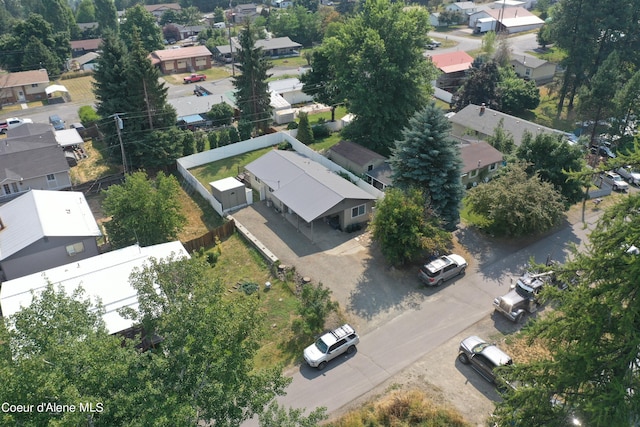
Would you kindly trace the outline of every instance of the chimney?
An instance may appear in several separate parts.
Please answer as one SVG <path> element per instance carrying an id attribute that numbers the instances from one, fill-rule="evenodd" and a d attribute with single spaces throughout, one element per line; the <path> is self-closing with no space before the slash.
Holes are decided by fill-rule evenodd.
<path id="1" fill-rule="evenodd" d="M 485 103 L 482 103 L 480 107 L 480 115 L 484 114 L 485 110 L 486 106 L 485 108 Z"/>

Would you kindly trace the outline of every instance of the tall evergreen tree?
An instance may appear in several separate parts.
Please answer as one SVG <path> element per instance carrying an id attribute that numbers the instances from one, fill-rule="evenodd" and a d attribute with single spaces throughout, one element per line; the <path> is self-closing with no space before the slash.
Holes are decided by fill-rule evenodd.
<path id="1" fill-rule="evenodd" d="M 128 110 L 127 84 L 126 55 L 126 49 L 124 45 L 114 32 L 106 30 L 103 34 L 102 42 L 100 48 L 102 52 L 97 61 L 97 66 L 94 72 L 94 78 L 93 89 L 96 100 L 97 113 L 102 117 L 106 118 L 115 113 L 123 113 Z"/>
<path id="2" fill-rule="evenodd" d="M 255 128 L 264 130 L 269 123 L 271 115 L 270 97 L 267 80 L 271 75 L 267 73 L 272 64 L 264 57 L 262 49 L 255 47 L 256 36 L 254 26 L 247 20 L 239 37 L 241 49 L 238 53 L 238 58 L 240 74 L 235 77 L 233 83 L 236 89 L 236 103 L 240 111 L 241 119 L 254 123 Z"/>
<path id="3" fill-rule="evenodd" d="M 127 128 L 122 134 L 125 141 L 125 148 L 133 168 L 146 166 L 145 159 L 149 156 L 155 156 L 151 153 L 158 150 L 162 152 L 163 148 L 158 145 L 161 141 L 151 138 L 150 131 L 160 128 L 169 128 L 176 124 L 176 111 L 167 101 L 168 88 L 159 79 L 159 70 L 153 66 L 148 58 L 148 53 L 139 37 L 138 27 L 133 27 L 131 38 L 131 48 L 128 54 L 125 69 L 127 85 L 127 92 L 129 96 L 129 104 L 126 111 L 130 113 L 124 117 Z M 168 157 L 167 163 L 176 160 Z M 172 151 L 165 147 L 168 155 Z"/>
<path id="4" fill-rule="evenodd" d="M 459 212 L 463 191 L 460 179 L 462 163 L 456 141 L 450 138 L 450 123 L 441 109 L 431 102 L 411 118 L 407 127 L 402 130 L 402 139 L 396 141 L 390 162 L 393 172 L 393 184 L 402 188 L 416 187 L 424 191 L 427 198 L 427 204 L 442 221 L 446 229 L 454 230 L 459 221 Z"/>
<path id="5" fill-rule="evenodd" d="M 95 16 L 98 23 L 100 32 L 103 34 L 108 30 L 116 32 L 118 31 L 118 25 L 117 10 L 115 5 L 114 0 L 94 0 L 95 6 Z"/>
<path id="6" fill-rule="evenodd" d="M 299 112 L 299 122 L 298 131 L 296 137 L 298 140 L 306 145 L 308 145 L 314 142 L 313 130 L 309 121 L 308 113 L 304 112 Z"/>
<path id="7" fill-rule="evenodd" d="M 424 47 L 427 41 L 430 27 L 428 13 L 422 8 L 406 8 L 404 3 L 387 0 L 365 0 L 358 14 L 337 27 L 333 36 L 325 39 L 321 48 L 326 52 L 325 57 L 330 59 L 336 78 L 336 84 L 347 101 L 349 110 L 355 115 L 355 119 L 343 132 L 343 136 L 382 154 L 388 154 L 392 146 L 392 142 L 400 137 L 400 131 L 408 122 L 414 113 L 426 105 L 431 89 L 430 81 L 435 78 L 435 69 L 423 56 Z"/>
<path id="8" fill-rule="evenodd" d="M 638 350 L 640 339 L 640 301 L 638 291 L 638 276 L 640 272 L 640 255 L 629 249 L 640 242 L 640 198 L 637 194 L 619 199 L 618 203 L 606 210 L 590 235 L 588 248 L 573 252 L 571 260 L 555 271 L 562 280 L 570 284 L 571 291 L 560 292 L 548 287 L 546 296 L 555 300 L 554 309 L 532 321 L 525 331 L 525 338 L 543 344 L 549 353 L 539 352 L 529 363 L 519 363 L 507 373 L 511 379 L 516 379 L 527 385 L 506 394 L 503 401 L 497 405 L 495 413 L 499 425 L 552 426 L 566 425 L 567 414 L 574 410 L 581 417 L 584 425 L 599 427 L 636 425 L 640 411 L 640 376 Z M 556 397 L 565 405 L 550 405 L 550 397 Z"/>

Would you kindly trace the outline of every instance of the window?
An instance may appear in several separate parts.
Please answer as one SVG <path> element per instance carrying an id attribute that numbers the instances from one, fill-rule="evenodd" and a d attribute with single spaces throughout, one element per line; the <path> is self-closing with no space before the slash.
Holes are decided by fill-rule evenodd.
<path id="1" fill-rule="evenodd" d="M 470 177 L 474 177 L 477 176 L 478 172 L 478 170 L 476 169 L 474 170 L 472 170 L 469 175 Z"/>
<path id="2" fill-rule="evenodd" d="M 84 252 L 84 246 L 83 242 L 79 242 L 72 245 L 70 245 L 66 246 L 66 249 L 69 256 L 74 256 L 77 254 Z"/>
<path id="3" fill-rule="evenodd" d="M 4 184 L 3 186 L 4 192 L 6 195 L 11 194 L 10 186 L 8 184 Z"/>
<path id="4" fill-rule="evenodd" d="M 11 187 L 14 193 L 20 192 L 19 191 L 19 189 L 17 183 L 13 182 L 12 184 L 11 182 Z"/>
<path id="5" fill-rule="evenodd" d="M 33 83 L 32 85 L 31 83 L 31 87 L 35 87 L 33 88 L 38 87 L 38 84 L 37 83 Z"/>
<path id="6" fill-rule="evenodd" d="M 368 165 L 367 167 L 367 171 L 371 171 L 373 169 L 373 165 Z"/>
<path id="7" fill-rule="evenodd" d="M 259 183 L 262 181 L 256 176 L 255 179 L 256 182 Z"/>
<path id="8" fill-rule="evenodd" d="M 531 74 L 531 68 L 526 68 L 525 73 L 526 76 L 530 76 Z"/>
<path id="9" fill-rule="evenodd" d="M 47 180 L 50 181 L 55 181 L 55 175 L 53 174 L 48 174 L 47 176 Z"/>
<path id="10" fill-rule="evenodd" d="M 497 164 L 495 163 L 491 164 L 489 167 L 489 171 L 495 171 L 497 167 Z"/>
<path id="11" fill-rule="evenodd" d="M 366 207 L 363 203 L 363 205 L 357 206 L 353 208 L 352 209 L 352 218 L 353 218 L 364 215 L 366 211 Z"/>

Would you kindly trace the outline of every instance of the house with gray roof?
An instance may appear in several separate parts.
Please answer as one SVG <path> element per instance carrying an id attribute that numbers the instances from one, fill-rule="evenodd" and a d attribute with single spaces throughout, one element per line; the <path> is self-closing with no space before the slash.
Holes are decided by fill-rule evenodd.
<path id="1" fill-rule="evenodd" d="M 260 39 L 255 42 L 255 47 L 260 47 L 263 51 L 263 55 L 273 59 L 277 58 L 299 56 L 302 45 L 293 41 L 288 37 L 277 37 L 268 39 Z M 242 50 L 239 41 L 237 37 L 232 37 L 230 43 L 224 45 L 216 46 L 214 54 L 215 58 L 220 61 L 226 63 L 231 62 L 232 57 L 239 51 Z"/>
<path id="2" fill-rule="evenodd" d="M 19 102 L 28 102 L 47 99 L 45 89 L 50 81 L 46 69 L 8 73 L 0 75 L 0 104 L 9 104 Z"/>
<path id="3" fill-rule="evenodd" d="M 451 131 L 452 136 L 467 140 L 485 140 L 490 136 L 494 135 L 495 130 L 498 126 L 502 126 L 505 131 L 513 136 L 514 142 L 517 147 L 521 144 L 525 131 L 534 136 L 540 133 L 547 133 L 564 136 L 565 132 L 547 127 L 512 116 L 484 106 L 470 104 L 456 113 L 448 116 L 452 126 Z"/>
<path id="4" fill-rule="evenodd" d="M 467 188 L 481 182 L 485 182 L 491 179 L 503 165 L 504 160 L 503 154 L 488 143 L 483 141 L 479 141 L 460 145 L 460 154 L 463 165 L 462 169 L 461 182 Z"/>
<path id="5" fill-rule="evenodd" d="M 357 175 L 362 176 L 376 167 L 383 164 L 387 158 L 359 144 L 349 141 L 343 140 L 329 149 L 326 156 L 330 160 Z"/>
<path id="6" fill-rule="evenodd" d="M 511 59 L 510 63 L 518 76 L 527 80 L 532 80 L 537 84 L 544 84 L 552 81 L 556 71 L 556 65 L 547 61 L 533 56 L 523 55 L 517 55 Z"/>
<path id="7" fill-rule="evenodd" d="M 22 125 L 7 131 L 7 137 L 0 142 L 0 202 L 6 201 L 32 189 L 43 190 L 63 190 L 71 187 L 69 168 L 63 149 L 57 141 L 52 127 L 47 123 L 26 123 Z"/>
<path id="8" fill-rule="evenodd" d="M 296 152 L 280 150 L 273 150 L 245 166 L 246 176 L 252 188 L 259 193 L 260 200 L 266 200 L 268 205 L 272 205 L 281 212 L 295 215 L 298 226 L 301 220 L 312 228 L 315 221 L 322 220 L 337 224 L 344 230 L 351 225 L 363 223 L 369 220 L 376 197 L 363 190 L 346 179 L 331 171 L 324 166 Z"/>
<path id="9" fill-rule="evenodd" d="M 98 255 L 97 238 L 102 235 L 83 193 L 79 192 L 67 192 L 32 190 L 0 207 L 0 273 L 3 281 L 13 279 Z"/>
<path id="10" fill-rule="evenodd" d="M 366 179 L 369 184 L 378 189 L 382 191 L 385 191 L 387 187 L 391 186 L 393 182 L 392 178 L 393 172 L 389 162 L 385 160 L 385 162 L 366 172 Z"/>

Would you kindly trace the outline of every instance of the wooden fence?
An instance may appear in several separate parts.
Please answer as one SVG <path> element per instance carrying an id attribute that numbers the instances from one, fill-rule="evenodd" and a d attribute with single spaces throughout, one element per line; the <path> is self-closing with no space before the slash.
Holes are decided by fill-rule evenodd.
<path id="1" fill-rule="evenodd" d="M 187 242 L 183 242 L 183 245 L 189 254 L 199 250 L 202 247 L 208 247 L 213 245 L 217 238 L 222 241 L 231 236 L 235 231 L 235 222 L 232 220 L 205 234 Z"/>

